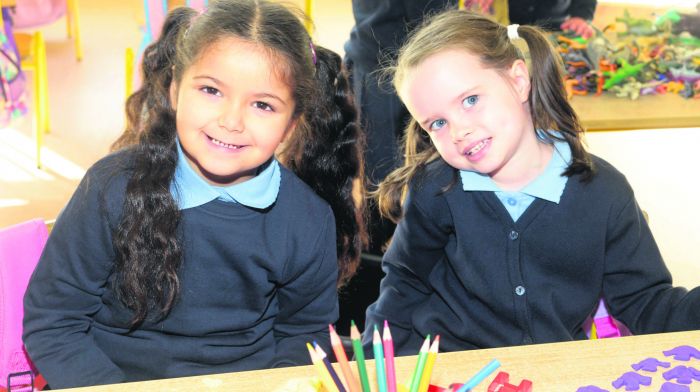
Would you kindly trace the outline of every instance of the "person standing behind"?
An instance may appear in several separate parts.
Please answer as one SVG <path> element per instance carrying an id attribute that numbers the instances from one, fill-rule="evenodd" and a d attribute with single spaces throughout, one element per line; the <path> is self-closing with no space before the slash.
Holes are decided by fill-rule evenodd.
<path id="1" fill-rule="evenodd" d="M 25 295 L 24 342 L 29 355 L 52 389 L 306 364 L 310 362 L 303 346 L 311 340 L 330 350 L 327 326 L 338 318 L 337 286 L 351 277 L 358 263 L 362 236 L 362 212 L 352 198 L 353 185 L 361 172 L 361 136 L 339 55 L 313 44 L 297 14 L 271 0 L 218 0 L 202 13 L 183 7 L 171 11 L 160 39 L 146 50 L 143 63 L 145 87 L 127 101 L 130 122 L 138 124 L 138 143 L 121 149 L 93 165 L 58 218 Z"/>
<path id="2" fill-rule="evenodd" d="M 594 31 L 590 23 L 593 19 L 598 0 L 518 0 L 516 1 L 508 1 L 508 18 L 510 23 L 517 24 L 537 25 L 547 30 L 554 31 L 559 30 L 572 32 L 587 39 L 593 35 Z M 475 7 L 483 12 L 489 10 L 493 4 L 495 0 L 465 0 L 465 6 L 470 7 Z"/>
<path id="3" fill-rule="evenodd" d="M 376 185 L 389 173 L 401 164 L 403 159 L 399 150 L 400 138 L 410 116 L 388 81 L 382 79 L 377 71 L 388 61 L 395 59 L 397 50 L 404 42 L 408 33 L 423 20 L 425 15 L 442 11 L 450 6 L 457 7 L 457 0 L 353 0 L 352 5 L 355 24 L 351 31 L 349 40 L 345 44 L 345 62 L 350 74 L 356 102 L 360 109 L 361 123 L 366 135 L 365 162 L 365 172 L 369 185 Z M 382 248 L 393 232 L 394 225 L 390 222 L 381 220 L 376 208 L 370 205 L 369 233 L 370 237 L 369 252 L 373 254 L 383 254 Z"/>
<path id="4" fill-rule="evenodd" d="M 396 353 L 403 355 L 414 354 L 427 335 L 440 335 L 440 348 L 447 351 L 586 339 L 583 323 L 604 297 L 612 316 L 624 323 L 635 334 L 700 329 L 700 289 L 675 288 L 644 216 L 624 175 L 606 161 L 585 151 L 581 138 L 583 129 L 564 92 L 562 60 L 541 30 L 533 26 L 502 25 L 483 15 L 462 11 L 448 11 L 427 21 L 401 48 L 393 74 L 396 89 L 412 116 L 405 138 L 406 162 L 379 185 L 381 211 L 399 223 L 383 261 L 384 277 L 378 300 L 368 308 L 365 328 L 389 321 Z M 371 344 L 370 336 L 365 336 L 364 343 Z"/>

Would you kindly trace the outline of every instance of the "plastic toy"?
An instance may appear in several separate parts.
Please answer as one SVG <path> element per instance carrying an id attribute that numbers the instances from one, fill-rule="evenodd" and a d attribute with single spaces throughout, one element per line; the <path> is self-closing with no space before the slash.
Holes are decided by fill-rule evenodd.
<path id="1" fill-rule="evenodd" d="M 683 384 L 689 384 L 695 380 L 700 381 L 700 371 L 692 367 L 687 367 L 681 365 L 663 373 L 663 377 L 667 380 L 671 380 L 676 379 L 676 382 Z"/>
<path id="2" fill-rule="evenodd" d="M 634 372 L 626 372 L 611 384 L 614 388 L 618 389 L 625 385 L 625 391 L 630 391 L 639 390 L 641 384 L 647 386 L 651 385 L 652 379 L 651 377 L 644 376 Z"/>
<path id="3" fill-rule="evenodd" d="M 609 392 L 608 390 L 600 388 L 596 386 L 590 385 L 586 386 L 580 387 L 575 391 L 578 392 Z"/>
<path id="4" fill-rule="evenodd" d="M 694 347 L 686 345 L 682 346 L 678 346 L 670 350 L 664 351 L 663 350 L 663 354 L 668 357 L 672 355 L 674 360 L 685 361 L 689 361 L 691 358 L 700 359 L 700 351 Z"/>
<path id="5" fill-rule="evenodd" d="M 603 73 L 610 78 L 606 81 L 603 87 L 606 90 L 613 86 L 622 82 L 627 79 L 636 75 L 643 69 L 646 64 L 644 63 L 639 63 L 631 65 L 626 60 L 621 60 L 621 66 L 616 70 L 618 71 Z"/>
<path id="6" fill-rule="evenodd" d="M 636 371 L 642 370 L 652 372 L 656 372 L 658 367 L 670 368 L 670 363 L 666 362 L 660 361 L 654 358 L 648 358 L 640 362 L 630 366 Z"/>
<path id="7" fill-rule="evenodd" d="M 690 392 L 690 390 L 688 386 L 676 384 L 670 382 L 666 382 L 660 387 L 662 388 L 658 391 L 661 392 Z"/>
<path id="8" fill-rule="evenodd" d="M 532 392 L 532 382 L 524 378 L 518 386 L 509 383 L 509 374 L 506 372 L 500 371 L 488 387 L 487 392 Z"/>

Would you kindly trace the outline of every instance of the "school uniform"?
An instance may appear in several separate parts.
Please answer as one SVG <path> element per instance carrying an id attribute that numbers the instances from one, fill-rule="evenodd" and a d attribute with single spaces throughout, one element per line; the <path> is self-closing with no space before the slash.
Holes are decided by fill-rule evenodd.
<path id="1" fill-rule="evenodd" d="M 377 72 L 381 65 L 396 57 L 396 53 L 406 39 L 407 35 L 423 20 L 425 14 L 435 13 L 457 5 L 457 0 L 421 0 L 415 1 L 393 0 L 352 0 L 352 6 L 355 23 L 344 46 L 346 65 L 350 71 L 355 98 L 360 108 L 363 127 L 366 131 L 365 172 L 372 183 L 377 183 L 401 163 L 401 155 L 399 151 L 399 139 L 409 119 L 408 112 L 394 91 L 388 78 L 383 84 Z"/>
<path id="2" fill-rule="evenodd" d="M 562 23 L 569 17 L 578 17 L 590 22 L 593 18 L 597 4 L 597 0 L 518 0 L 518 1 L 508 1 L 509 15 L 510 23 L 523 24 L 531 24 L 538 25 L 549 30 L 559 30 Z"/>
<path id="3" fill-rule="evenodd" d="M 328 325 L 338 318 L 336 282 L 338 276 L 334 218 L 330 206 L 291 172 L 272 160 L 260 174 L 249 181 L 229 187 L 213 187 L 203 181 L 190 167 L 179 150 L 180 157 L 171 191 L 181 210 L 181 219 L 178 229 L 183 258 L 179 271 L 180 293 L 170 313 L 161 320 L 150 318 L 133 330 L 128 329 L 132 313 L 121 304 L 115 293 L 113 234 L 120 220 L 129 171 L 123 164 L 131 161 L 130 152 L 118 152 L 99 161 L 91 168 L 57 221 L 25 296 L 24 340 L 29 355 L 52 388 L 60 388 L 309 364 L 305 343 L 313 341 L 329 348 Z"/>
<path id="4" fill-rule="evenodd" d="M 389 320 L 396 351 L 400 355 L 416 354 L 425 337 L 440 335 L 440 350 L 447 351 L 587 339 L 582 324 L 595 309 L 602 294 L 612 315 L 627 325 L 634 334 L 693 329 L 700 328 L 700 289 L 689 290 L 672 286 L 671 277 L 626 178 L 607 162 L 596 156 L 591 157 L 597 171 L 591 182 L 583 183 L 577 174 L 569 178 L 561 176 L 572 156 L 566 143 L 556 143 L 553 156 L 544 172 L 520 192 L 501 192 L 489 177 L 473 172 L 457 171 L 440 159 L 431 163 L 412 181 L 404 206 L 404 216 L 398 225 L 392 242 L 383 259 L 384 278 L 378 300 L 367 309 L 366 329 Z M 365 336 L 364 343 L 369 344 L 370 337 Z"/>

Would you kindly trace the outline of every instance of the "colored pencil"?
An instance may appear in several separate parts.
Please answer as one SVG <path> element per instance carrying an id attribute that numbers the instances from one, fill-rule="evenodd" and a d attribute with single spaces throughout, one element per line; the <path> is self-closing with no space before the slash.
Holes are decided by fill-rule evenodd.
<path id="1" fill-rule="evenodd" d="M 397 392 L 396 379 L 395 369 L 394 364 L 394 355 L 393 340 L 390 331 L 389 326 L 387 321 L 385 320 L 384 324 L 383 335 L 383 342 L 386 368 L 387 388 L 387 392 Z"/>
<path id="2" fill-rule="evenodd" d="M 326 367 L 323 362 L 319 357 L 317 351 L 310 345 L 312 344 L 307 343 L 307 347 L 313 364 L 320 379 L 322 384 L 327 391 L 332 392 L 337 392 L 339 391 Z"/>
<path id="3" fill-rule="evenodd" d="M 338 362 L 347 386 L 350 392 L 360 392 L 361 390 L 359 383 L 357 379 L 352 372 L 344 349 L 341 340 L 333 326 L 329 325 L 331 343 L 336 359 Z"/>
<path id="4" fill-rule="evenodd" d="M 373 334 L 373 349 L 375 362 L 376 372 L 376 380 L 377 384 L 378 392 L 387 392 L 387 384 L 383 350 L 382 343 L 378 329 L 375 324 Z"/>
<path id="5" fill-rule="evenodd" d="M 478 372 L 469 380 L 459 388 L 456 392 L 466 392 L 471 391 L 475 387 L 487 377 L 500 366 L 500 362 L 498 360 L 494 359 Z"/>
<path id="6" fill-rule="evenodd" d="M 365 358 L 361 340 L 361 336 L 354 322 L 351 319 L 351 339 L 356 362 L 363 392 L 371 392 L 370 386 L 367 373 L 365 362 Z"/>
<path id="7" fill-rule="evenodd" d="M 428 335 L 425 340 L 419 351 L 419 352 L 416 364 L 409 389 L 412 392 L 417 392 L 419 387 L 420 382 L 427 357 L 430 341 L 430 335 Z"/>
<path id="8" fill-rule="evenodd" d="M 347 392 L 339 377 L 330 362 L 327 355 L 323 349 L 314 341 L 314 346 L 319 357 L 323 363 L 331 377 L 339 392 Z"/>
<path id="9" fill-rule="evenodd" d="M 418 392 L 427 392 L 429 386 L 433 368 L 438 353 L 440 336 L 438 334 L 430 347 L 427 358 L 426 362 L 420 382 Z"/>

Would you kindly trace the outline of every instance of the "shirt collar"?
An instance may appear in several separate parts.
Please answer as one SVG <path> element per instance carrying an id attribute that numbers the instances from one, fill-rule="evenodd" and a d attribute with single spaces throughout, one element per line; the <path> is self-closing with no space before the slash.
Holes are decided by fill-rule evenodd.
<path id="1" fill-rule="evenodd" d="M 553 202 L 558 204 L 567 182 L 568 178 L 562 174 L 569 165 L 571 158 L 571 151 L 569 145 L 564 141 L 555 141 L 553 155 L 544 171 L 536 178 L 524 187 L 520 192 L 538 198 Z M 460 170 L 460 175 L 462 182 L 464 191 L 491 191 L 498 192 L 502 191 L 494 181 L 488 175 L 476 172 L 464 170 Z"/>
<path id="2" fill-rule="evenodd" d="M 239 203 L 251 208 L 262 209 L 267 208 L 275 202 L 278 195 L 281 179 L 281 171 L 278 161 L 273 158 L 259 174 L 244 182 L 228 186 L 214 186 L 203 180 L 191 167 L 178 141 L 177 145 L 178 157 L 174 179 L 169 190 L 178 204 L 180 210 L 197 207 L 219 198 L 224 201 Z"/>

